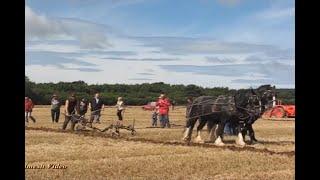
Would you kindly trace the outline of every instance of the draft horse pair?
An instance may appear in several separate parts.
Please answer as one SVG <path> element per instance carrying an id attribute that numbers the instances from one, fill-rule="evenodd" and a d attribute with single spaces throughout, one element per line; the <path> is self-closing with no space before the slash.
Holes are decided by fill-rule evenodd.
<path id="1" fill-rule="evenodd" d="M 249 143 L 257 142 L 252 125 L 263 113 L 267 109 L 272 107 L 273 102 L 275 99 L 275 86 L 267 85 L 263 85 L 256 89 L 245 89 L 239 90 L 232 96 L 226 96 L 222 95 L 217 97 L 207 96 L 201 96 L 193 100 L 186 117 L 186 127 L 183 139 L 185 141 L 190 141 L 192 136 L 192 131 L 196 122 L 199 121 L 199 125 L 197 127 L 197 135 L 195 139 L 196 142 L 204 142 L 201 137 L 200 132 L 206 124 L 209 135 L 209 141 L 219 146 L 223 146 L 223 136 L 225 124 L 228 122 L 234 125 L 238 136 L 236 143 L 242 146 L 246 144 L 244 140 L 246 135 L 249 134 L 250 139 Z"/>

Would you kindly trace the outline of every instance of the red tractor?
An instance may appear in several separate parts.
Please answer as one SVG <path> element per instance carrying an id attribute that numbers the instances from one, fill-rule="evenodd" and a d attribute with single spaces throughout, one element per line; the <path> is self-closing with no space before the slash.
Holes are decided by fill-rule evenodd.
<path id="1" fill-rule="evenodd" d="M 143 106 L 142 109 L 145 110 L 150 110 L 151 111 L 155 109 L 156 107 L 156 102 L 149 102 L 149 103 Z"/>
<path id="2" fill-rule="evenodd" d="M 263 116 L 261 117 L 268 118 L 295 118 L 295 105 L 282 105 L 281 101 L 278 101 L 276 105 L 272 108 L 264 112 Z"/>

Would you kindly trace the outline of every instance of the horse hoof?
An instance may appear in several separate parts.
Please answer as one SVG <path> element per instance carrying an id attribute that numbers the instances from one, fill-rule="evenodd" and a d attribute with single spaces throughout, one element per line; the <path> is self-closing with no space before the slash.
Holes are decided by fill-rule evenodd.
<path id="1" fill-rule="evenodd" d="M 221 142 L 219 143 L 214 143 L 214 145 L 219 146 L 225 146 L 225 144 Z"/>
<path id="2" fill-rule="evenodd" d="M 201 140 L 196 140 L 193 142 L 198 143 L 205 143 L 204 140 L 200 139 Z"/>
<path id="3" fill-rule="evenodd" d="M 183 140 L 182 141 L 186 142 L 190 142 L 191 140 L 191 138 L 185 137 L 181 139 Z"/>
<path id="4" fill-rule="evenodd" d="M 242 146 L 242 147 L 246 145 L 246 143 L 242 142 L 236 142 L 237 145 Z"/>
<path id="5" fill-rule="evenodd" d="M 201 139 L 201 137 L 197 136 L 194 141 L 196 143 L 204 143 L 204 140 Z"/>

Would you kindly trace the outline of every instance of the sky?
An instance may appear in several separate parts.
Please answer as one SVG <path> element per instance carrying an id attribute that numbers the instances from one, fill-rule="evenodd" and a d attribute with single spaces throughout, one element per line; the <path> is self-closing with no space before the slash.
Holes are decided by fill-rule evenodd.
<path id="1" fill-rule="evenodd" d="M 33 81 L 38 83 L 49 82 L 68 82 L 82 80 L 90 84 L 113 84 L 117 83 L 134 84 L 161 82 L 172 84 L 193 84 L 205 87 L 227 87 L 237 89 L 241 88 L 256 87 L 263 84 L 272 84 L 279 88 L 295 88 L 295 5 L 293 0 L 188 0 L 74 0 L 27 0 L 25 8 L 25 63 L 26 75 Z"/>

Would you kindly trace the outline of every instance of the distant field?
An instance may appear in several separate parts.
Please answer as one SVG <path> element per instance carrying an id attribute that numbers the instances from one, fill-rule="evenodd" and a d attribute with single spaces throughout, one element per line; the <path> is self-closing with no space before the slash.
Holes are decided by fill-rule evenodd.
<path id="1" fill-rule="evenodd" d="M 185 109 L 180 107 L 170 112 L 170 122 L 175 125 L 170 129 L 150 128 L 151 111 L 142 111 L 141 107 L 128 107 L 124 115 L 125 124 L 131 124 L 134 118 L 137 133 L 134 137 L 127 131 L 121 130 L 121 138 L 111 138 L 110 133 L 87 132 L 81 133 L 60 131 L 64 118 L 62 114 L 58 124 L 51 122 L 49 106 L 37 106 L 34 110 L 33 114 L 38 123 L 29 123 L 26 133 L 26 165 L 30 166 L 55 164 L 59 164 L 67 167 L 67 169 L 26 169 L 26 179 L 33 179 L 282 179 L 294 179 L 295 160 L 294 121 L 284 121 L 258 120 L 254 125 L 256 136 L 260 143 L 242 148 L 234 144 L 235 137 L 226 137 L 226 147 L 217 147 L 211 144 L 202 145 L 198 144 L 187 145 L 181 141 L 183 130 Z M 111 124 L 116 118 L 116 109 L 108 108 L 103 111 L 101 119 L 102 124 L 93 124 L 98 128 L 102 129 Z M 202 133 L 204 138 L 208 137 L 205 128 Z"/>

